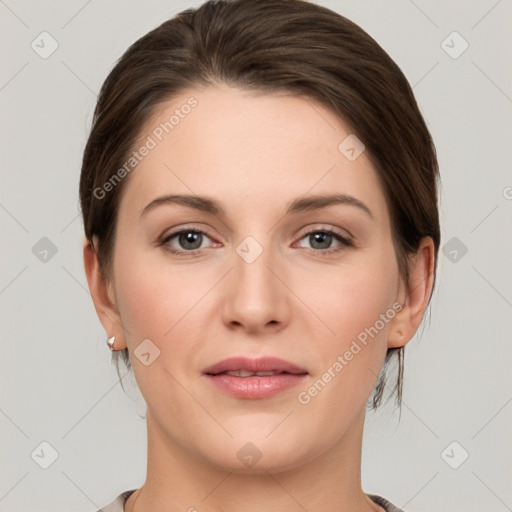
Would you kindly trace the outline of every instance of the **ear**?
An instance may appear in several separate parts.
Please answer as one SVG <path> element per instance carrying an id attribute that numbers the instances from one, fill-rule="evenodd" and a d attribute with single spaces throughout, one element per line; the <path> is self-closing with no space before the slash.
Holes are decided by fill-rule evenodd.
<path id="1" fill-rule="evenodd" d="M 408 283 L 402 282 L 400 288 L 398 300 L 402 307 L 393 319 L 388 336 L 388 348 L 397 348 L 402 347 L 412 339 L 422 321 L 433 286 L 435 262 L 434 249 L 434 243 L 432 237 L 423 237 L 417 252 L 410 258 L 409 265 L 410 278 Z"/>
<path id="2" fill-rule="evenodd" d="M 112 283 L 106 281 L 103 276 L 96 252 L 90 241 L 84 236 L 83 248 L 84 266 L 90 292 L 96 311 L 101 323 L 106 331 L 107 337 L 115 336 L 115 350 L 121 350 L 126 348 L 126 344 L 120 315 L 115 304 L 115 296 Z M 94 245 L 98 246 L 96 237 L 93 237 Z"/>

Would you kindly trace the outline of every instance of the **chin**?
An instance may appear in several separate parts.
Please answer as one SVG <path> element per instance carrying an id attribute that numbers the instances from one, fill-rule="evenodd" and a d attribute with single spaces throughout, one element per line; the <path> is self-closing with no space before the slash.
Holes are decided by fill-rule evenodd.
<path id="1" fill-rule="evenodd" d="M 310 451 L 304 443 L 304 435 L 298 431 L 295 435 L 287 429 L 278 434 L 278 429 L 269 435 L 270 430 L 266 427 L 255 431 L 254 426 L 246 431 L 240 430 L 231 438 L 227 435 L 215 439 L 205 440 L 208 445 L 199 447 L 199 456 L 210 461 L 212 465 L 216 466 L 220 469 L 238 474 L 261 474 L 276 473 L 295 469 L 314 457 L 313 455 L 308 456 L 308 452 L 313 453 L 313 446 Z"/>

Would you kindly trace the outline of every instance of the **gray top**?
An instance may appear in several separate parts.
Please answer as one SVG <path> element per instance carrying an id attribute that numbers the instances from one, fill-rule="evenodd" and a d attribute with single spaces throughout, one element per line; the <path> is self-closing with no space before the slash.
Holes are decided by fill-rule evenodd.
<path id="1" fill-rule="evenodd" d="M 129 497 L 136 489 L 131 489 L 133 490 L 128 490 L 122 493 L 111 503 L 101 508 L 98 512 L 124 512 L 124 507 L 125 503 Z M 405 512 L 401 509 L 400 509 L 381 496 L 370 494 L 366 494 L 370 499 L 382 507 L 388 512 Z"/>

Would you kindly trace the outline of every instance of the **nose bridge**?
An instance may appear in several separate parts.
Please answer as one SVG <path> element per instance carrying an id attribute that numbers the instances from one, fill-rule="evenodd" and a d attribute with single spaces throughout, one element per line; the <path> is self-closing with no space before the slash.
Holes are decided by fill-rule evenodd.
<path id="1" fill-rule="evenodd" d="M 283 295 L 285 288 L 273 272 L 279 273 L 277 267 L 277 258 L 272 249 L 273 243 L 270 235 L 264 233 L 256 236 L 248 235 L 234 248 L 233 263 L 234 268 L 229 286 L 233 287 L 231 291 L 226 294 L 227 302 L 225 306 L 229 321 L 234 321 L 247 326 L 263 326 L 272 321 L 282 321 L 281 316 L 283 312 L 282 308 L 284 301 Z"/>
<path id="2" fill-rule="evenodd" d="M 271 237 L 267 234 L 262 234 L 257 237 L 250 235 L 246 236 L 235 248 L 235 278 L 237 282 L 236 288 L 248 296 L 254 296 L 255 300 L 260 294 L 271 295 L 272 289 L 276 286 L 274 274 L 269 270 L 275 262 L 275 258 L 272 252 L 272 244 Z"/>

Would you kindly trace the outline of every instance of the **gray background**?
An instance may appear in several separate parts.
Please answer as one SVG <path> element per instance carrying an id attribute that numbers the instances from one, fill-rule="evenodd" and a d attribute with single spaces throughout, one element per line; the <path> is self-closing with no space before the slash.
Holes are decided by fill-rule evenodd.
<path id="1" fill-rule="evenodd" d="M 1 157 L 0 219 L 2 231 L 0 299 L 2 329 L 0 419 L 1 440 L 0 511 L 92 511 L 113 500 L 120 492 L 143 484 L 146 466 L 146 436 L 143 401 L 129 377 L 124 380 L 129 396 L 123 393 L 87 288 L 82 259 L 82 225 L 78 207 L 78 186 L 81 158 L 98 90 L 114 63 L 130 43 L 178 11 L 201 2 L 180 1 L 90 0 L 55 1 L 0 0 L 0 32 L 2 55 L 0 67 Z M 348 17 L 368 31 L 398 63 L 410 81 L 437 146 L 443 183 L 441 194 L 442 240 L 437 288 L 432 302 L 431 319 L 406 348 L 404 403 L 400 423 L 391 406 L 368 416 L 363 451 L 363 489 L 381 494 L 409 512 L 512 511 L 512 443 L 509 432 L 512 423 L 511 344 L 512 273 L 510 269 L 512 214 L 511 140 L 512 82 L 511 60 L 512 0 L 444 1 L 408 0 L 318 1 Z M 44 59 L 30 45 L 39 44 L 38 52 L 51 50 L 51 40 L 39 34 L 46 30 L 59 45 L 53 54 Z M 52 448 L 58 457 L 46 470 L 40 466 L 52 462 Z M 466 40 L 470 47 L 459 56 Z"/>

